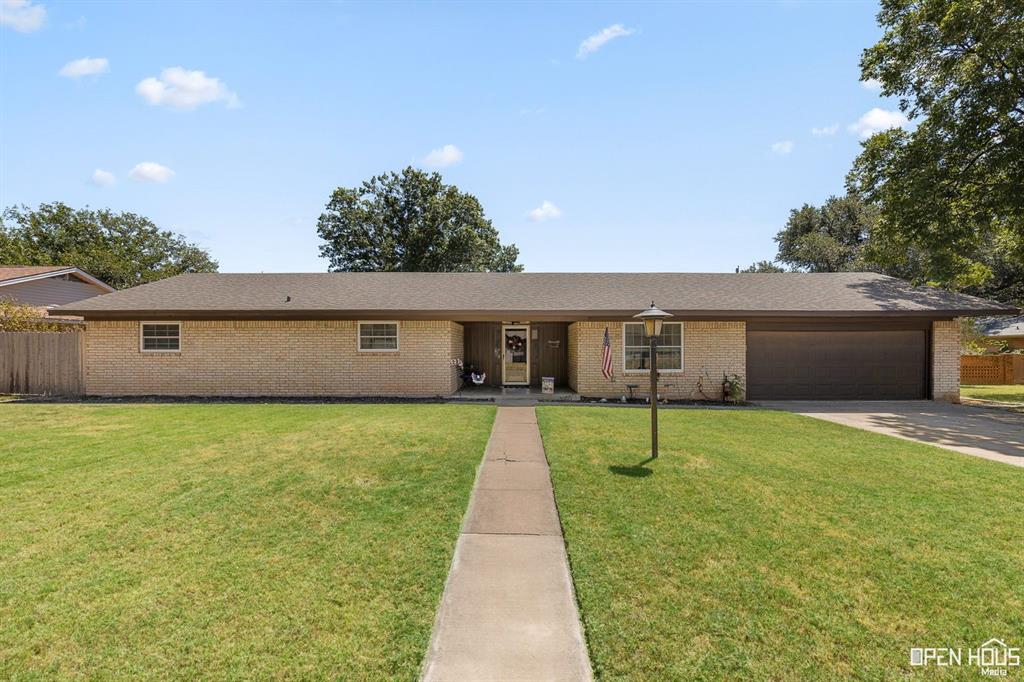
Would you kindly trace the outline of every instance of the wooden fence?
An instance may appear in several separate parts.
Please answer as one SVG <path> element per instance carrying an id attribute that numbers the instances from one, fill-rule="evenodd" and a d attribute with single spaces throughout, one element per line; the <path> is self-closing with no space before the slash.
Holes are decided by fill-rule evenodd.
<path id="1" fill-rule="evenodd" d="M 82 352 L 83 333 L 77 332 L 0 332 L 0 394 L 46 394 L 76 396 L 84 392 Z"/>
<path id="2" fill-rule="evenodd" d="M 1016 354 L 1002 354 L 998 355 L 967 355 L 961 356 L 961 384 L 997 385 L 1008 384 L 1024 384 L 1024 355 Z"/>

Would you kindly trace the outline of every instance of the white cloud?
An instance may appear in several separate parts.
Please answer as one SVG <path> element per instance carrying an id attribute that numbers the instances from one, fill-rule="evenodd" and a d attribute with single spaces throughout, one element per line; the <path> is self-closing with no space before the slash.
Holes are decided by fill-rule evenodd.
<path id="1" fill-rule="evenodd" d="M 64 65 L 59 72 L 59 75 L 71 78 L 77 78 L 90 75 L 98 75 L 109 71 L 109 61 L 105 58 L 97 58 L 85 57 L 85 58 L 74 60 Z"/>
<path id="2" fill-rule="evenodd" d="M 531 210 L 527 213 L 527 217 L 533 222 L 541 222 L 558 218 L 562 215 L 562 210 L 550 201 L 544 200 L 539 206 Z"/>
<path id="3" fill-rule="evenodd" d="M 819 127 L 812 127 L 811 132 L 812 136 L 817 137 L 823 137 L 832 136 L 836 134 L 839 128 L 839 123 L 832 124 L 834 125 Z"/>
<path id="4" fill-rule="evenodd" d="M 130 172 L 128 177 L 133 180 L 140 182 L 165 183 L 175 176 L 175 172 L 169 168 L 157 163 L 148 161 L 137 164 Z"/>
<path id="5" fill-rule="evenodd" d="M 882 88 L 882 83 L 878 80 L 874 78 L 861 81 L 861 85 L 864 89 L 872 91 L 880 91 Z"/>
<path id="6" fill-rule="evenodd" d="M 433 150 L 423 158 L 423 163 L 428 166 L 433 167 L 447 167 L 461 162 L 463 158 L 463 152 L 457 147 L 451 144 L 447 144 L 440 148 Z"/>
<path id="7" fill-rule="evenodd" d="M 93 173 L 91 177 L 91 182 L 95 185 L 101 187 L 109 187 L 116 184 L 116 177 L 110 172 L 97 168 Z"/>
<path id="8" fill-rule="evenodd" d="M 790 140 L 784 140 L 773 143 L 771 146 L 772 151 L 777 154 L 782 155 L 790 154 L 793 150 L 794 146 L 794 142 Z"/>
<path id="9" fill-rule="evenodd" d="M 875 107 L 864 114 L 856 122 L 849 125 L 848 131 L 859 134 L 861 138 L 867 138 L 876 133 L 893 128 L 904 127 L 908 122 L 907 118 L 899 111 L 890 111 Z"/>
<path id="10" fill-rule="evenodd" d="M 622 24 L 618 23 L 607 27 L 583 40 L 579 46 L 576 55 L 577 59 L 583 59 L 602 48 L 607 43 L 613 39 L 633 34 L 636 30 L 624 27 Z"/>
<path id="11" fill-rule="evenodd" d="M 29 0 L 0 0 L 0 25 L 7 26 L 19 32 L 31 32 L 39 29 L 44 25 L 46 17 L 46 8 L 40 4 L 34 4 Z"/>
<path id="12" fill-rule="evenodd" d="M 237 94 L 229 90 L 219 79 L 207 76 L 202 70 L 187 70 L 181 67 L 170 67 L 163 70 L 159 77 L 149 77 L 138 83 L 135 91 L 151 105 L 164 105 L 185 110 L 192 110 L 203 104 L 222 101 L 230 107 L 240 106 Z"/>

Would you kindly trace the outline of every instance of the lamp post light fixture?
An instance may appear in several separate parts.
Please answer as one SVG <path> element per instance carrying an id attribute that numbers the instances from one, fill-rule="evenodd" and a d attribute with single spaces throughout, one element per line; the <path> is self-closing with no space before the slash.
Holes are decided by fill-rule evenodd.
<path id="1" fill-rule="evenodd" d="M 664 320 L 673 316 L 657 308 L 652 300 L 651 307 L 633 317 L 643 322 L 645 333 L 649 340 L 650 354 L 650 382 L 651 426 L 651 459 L 658 458 L 658 433 L 657 412 L 658 396 L 657 385 L 658 381 L 657 362 L 657 340 L 662 332 Z"/>

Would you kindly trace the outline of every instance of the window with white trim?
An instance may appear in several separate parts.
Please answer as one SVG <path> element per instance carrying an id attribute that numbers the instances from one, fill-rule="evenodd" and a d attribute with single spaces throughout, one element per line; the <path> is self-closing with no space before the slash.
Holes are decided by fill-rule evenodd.
<path id="1" fill-rule="evenodd" d="M 649 341 L 644 332 L 644 323 L 625 323 L 623 327 L 624 371 L 650 371 L 650 354 Z M 683 367 L 682 360 L 682 322 L 664 322 L 661 334 L 658 338 L 658 369 L 666 371 L 681 371 Z"/>
<path id="2" fill-rule="evenodd" d="M 398 322 L 360 322 L 358 326 L 358 351 L 397 351 L 399 347 Z"/>
<path id="3" fill-rule="evenodd" d="M 142 322 L 140 328 L 140 350 L 144 352 L 175 352 L 180 351 L 181 331 L 179 322 Z"/>

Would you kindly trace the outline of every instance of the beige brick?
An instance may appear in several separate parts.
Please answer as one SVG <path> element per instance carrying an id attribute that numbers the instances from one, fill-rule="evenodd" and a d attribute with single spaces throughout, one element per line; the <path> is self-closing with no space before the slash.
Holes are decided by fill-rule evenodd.
<path id="1" fill-rule="evenodd" d="M 400 321 L 400 349 L 396 352 L 358 352 L 357 347 L 357 321 L 181 321 L 181 352 L 169 353 L 149 353 L 139 351 L 139 321 L 88 321 L 85 334 L 85 386 L 88 395 L 263 396 L 445 396 L 457 390 L 457 376 L 453 362 L 463 356 L 463 326 L 451 321 Z"/>
<path id="2" fill-rule="evenodd" d="M 673 399 L 722 400 L 723 374 L 738 375 L 745 383 L 746 367 L 746 340 L 745 323 L 741 321 L 683 321 L 683 372 L 660 372 L 659 394 Z M 577 322 L 570 325 L 568 342 L 570 387 L 585 396 L 615 398 L 628 394 L 627 384 L 636 384 L 635 396 L 649 396 L 649 375 L 648 371 L 628 372 L 623 370 L 622 322 Z M 606 326 L 608 328 L 611 342 L 613 376 L 610 381 L 602 375 L 603 339 Z"/>
<path id="3" fill-rule="evenodd" d="M 960 402 L 960 326 L 958 320 L 946 320 L 932 322 L 932 399 L 953 402 Z"/>

